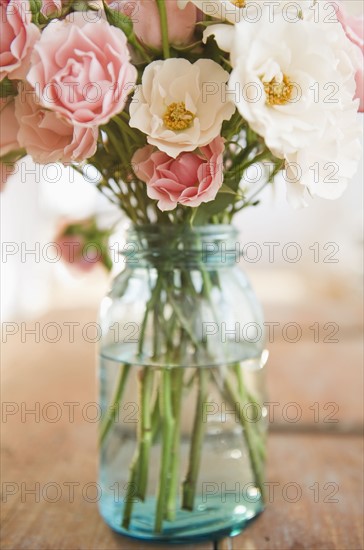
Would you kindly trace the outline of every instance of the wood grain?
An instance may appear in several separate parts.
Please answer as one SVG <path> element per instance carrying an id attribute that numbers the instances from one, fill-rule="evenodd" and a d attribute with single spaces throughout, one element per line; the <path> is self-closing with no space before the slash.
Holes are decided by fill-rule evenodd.
<path id="1" fill-rule="evenodd" d="M 238 550 L 362 550 L 364 546 L 363 533 L 363 443 L 360 437 L 337 435 L 275 435 L 270 436 L 268 457 L 269 455 L 268 480 L 271 496 L 265 511 L 257 521 L 241 535 L 233 539 L 232 549 Z"/>
<path id="2" fill-rule="evenodd" d="M 35 341 L 33 336 L 22 342 L 21 331 L 8 340 L 3 352 L 2 398 L 3 402 L 2 437 L 2 532 L 1 549 L 6 550 L 145 550 L 153 547 L 119 537 L 110 531 L 98 514 L 94 488 L 97 469 L 95 406 L 96 397 L 95 374 L 95 344 L 79 339 L 76 326 L 75 340 L 72 344 L 64 333 L 58 342 Z M 271 433 L 269 447 L 268 481 L 275 483 L 273 497 L 266 510 L 241 536 L 219 543 L 219 548 L 241 550 L 332 550 L 363 550 L 362 516 L 363 512 L 363 450 L 361 438 L 353 435 L 327 434 Z M 271 376 L 270 383 L 275 400 L 327 400 L 341 400 L 341 422 L 361 423 L 361 406 L 357 403 L 360 386 L 358 366 L 359 350 L 356 338 L 338 345 L 336 353 L 328 354 L 308 342 L 300 344 L 293 362 L 285 343 L 275 342 L 272 346 Z M 39 321 L 43 326 L 51 321 L 63 327 L 65 322 L 78 322 L 81 327 L 94 320 L 94 311 L 63 312 L 52 313 Z M 297 502 L 288 502 L 294 495 L 297 487 L 303 492 Z M 213 543 L 193 547 L 201 550 L 212 550 Z M 339 502 L 326 502 L 335 487 L 339 491 L 330 497 Z M 315 432 L 315 425 L 308 416 L 306 421 Z M 312 378 L 316 373 L 317 379 L 313 385 Z M 75 484 L 72 499 L 71 484 Z"/>

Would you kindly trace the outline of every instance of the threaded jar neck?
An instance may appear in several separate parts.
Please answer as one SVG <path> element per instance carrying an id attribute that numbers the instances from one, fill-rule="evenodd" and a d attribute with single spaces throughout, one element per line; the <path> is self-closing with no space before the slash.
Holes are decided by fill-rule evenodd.
<path id="1" fill-rule="evenodd" d="M 149 224 L 151 225 L 133 226 L 128 230 L 126 243 L 122 253 L 125 257 L 128 267 L 139 267 L 150 266 L 167 269 L 183 266 L 189 268 L 216 268 L 234 264 L 239 261 L 240 249 L 237 239 L 238 231 L 231 225 L 214 224 L 194 227 L 186 226 Z"/>

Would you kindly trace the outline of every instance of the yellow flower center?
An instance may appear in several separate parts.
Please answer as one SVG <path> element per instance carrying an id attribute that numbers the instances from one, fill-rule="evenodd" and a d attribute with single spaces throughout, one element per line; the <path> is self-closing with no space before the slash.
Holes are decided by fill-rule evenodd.
<path id="1" fill-rule="evenodd" d="M 246 0 L 231 0 L 229 1 L 237 7 L 240 8 L 244 8 L 246 3 Z"/>
<path id="2" fill-rule="evenodd" d="M 163 117 L 163 121 L 165 125 L 168 129 L 175 130 L 184 130 L 192 126 L 195 115 L 191 111 L 187 110 L 184 102 L 174 102 L 169 105 Z"/>
<path id="3" fill-rule="evenodd" d="M 283 105 L 290 101 L 293 88 L 293 85 L 290 80 L 286 75 L 283 75 L 283 78 L 281 82 L 279 82 L 274 78 L 269 82 L 265 82 L 262 80 L 264 88 L 266 95 L 266 104 L 269 106 L 279 105 Z"/>

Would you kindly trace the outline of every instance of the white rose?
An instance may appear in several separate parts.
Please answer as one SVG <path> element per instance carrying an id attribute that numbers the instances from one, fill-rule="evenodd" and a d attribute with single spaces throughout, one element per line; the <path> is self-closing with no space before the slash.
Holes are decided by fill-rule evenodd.
<path id="1" fill-rule="evenodd" d="M 349 108 L 337 113 L 335 124 L 329 124 L 322 138 L 294 154 L 287 157 L 287 199 L 294 208 L 308 206 L 308 199 L 316 196 L 321 198 L 333 200 L 340 197 L 357 171 L 362 152 L 362 134 L 355 109 Z"/>
<path id="2" fill-rule="evenodd" d="M 163 61 L 156 61 L 147 66 L 143 74 L 142 83 L 137 88 L 130 106 L 130 126 L 137 128 L 146 134 L 148 143 L 155 146 L 175 159 L 182 151 L 192 151 L 198 147 L 207 145 L 220 134 L 223 121 L 230 119 L 235 110 L 235 106 L 226 96 L 226 83 L 229 77 L 228 73 L 212 60 L 202 59 L 192 64 L 188 60 L 180 58 L 174 58 Z"/>
<path id="3" fill-rule="evenodd" d="M 276 17 L 273 24 L 269 22 L 268 13 L 265 11 L 265 17 L 256 24 L 242 22 L 232 27 L 221 24 L 207 28 L 203 37 L 213 35 L 221 48 L 230 52 L 231 61 L 233 68 L 228 87 L 242 116 L 259 135 L 263 136 L 268 147 L 279 157 L 291 154 L 310 144 L 312 140 L 321 135 L 326 125 L 326 119 L 341 106 L 351 101 L 355 92 L 354 66 L 349 56 L 355 57 L 352 46 L 346 37 L 339 23 L 331 25 L 306 19 L 294 24 L 287 22 L 283 16 Z"/>
<path id="4" fill-rule="evenodd" d="M 223 24 L 207 27 L 203 38 L 213 35 L 221 49 L 230 52 L 230 58 L 233 69 L 228 87 L 242 116 L 257 133 L 263 137 L 267 145 L 276 156 L 302 165 L 301 183 L 289 184 L 292 192 L 299 190 L 300 202 L 306 188 L 311 194 L 334 198 L 340 195 L 354 170 L 357 146 L 347 147 L 345 142 L 356 143 L 360 121 L 356 114 L 358 102 L 353 100 L 356 88 L 355 75 L 358 64 L 357 50 L 346 37 L 341 25 L 336 19 L 327 20 L 327 10 L 322 9 L 326 4 L 320 4 L 321 10 L 306 12 L 304 19 L 294 23 L 289 22 L 283 12 L 277 15 L 271 24 L 268 9 L 258 23 L 252 24 L 243 21 L 234 26 Z M 324 166 L 331 162 L 340 164 L 336 182 L 314 184 L 311 177 L 310 168 L 315 162 L 319 162 L 319 171 L 323 174 Z M 347 127 L 346 118 L 350 119 L 352 128 Z"/>

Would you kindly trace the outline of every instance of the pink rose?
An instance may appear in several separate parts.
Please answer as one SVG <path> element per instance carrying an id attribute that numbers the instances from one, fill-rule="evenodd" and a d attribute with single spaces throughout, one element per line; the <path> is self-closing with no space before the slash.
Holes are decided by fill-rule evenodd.
<path id="1" fill-rule="evenodd" d="M 108 24 L 106 20 L 100 18 L 100 14 L 93 12 L 74 12 L 61 21 L 55 21 L 44 29 L 40 40 L 35 46 L 32 61 L 32 67 L 26 78 L 36 90 L 42 105 L 64 116 L 73 123 L 85 126 L 93 126 L 107 123 L 113 116 L 123 110 L 128 95 L 132 90 L 137 78 L 137 70 L 130 62 L 126 36 L 121 30 Z"/>
<path id="2" fill-rule="evenodd" d="M 0 42 L 0 81 L 6 76 L 11 79 L 19 79 L 24 78 L 29 67 L 32 50 L 35 43 L 40 36 L 40 30 L 31 21 L 31 13 L 28 0 L 11 0 L 8 2 L 2 0 L 0 4 L 1 21 L 0 24 L 1 35 Z"/>
<path id="3" fill-rule="evenodd" d="M 338 19 L 342 25 L 345 32 L 350 41 L 359 47 L 363 57 L 361 67 L 356 74 L 356 82 L 357 86 L 356 91 L 356 98 L 360 99 L 359 111 L 364 113 L 364 19 L 363 15 L 357 16 L 348 15 L 344 7 L 344 3 L 342 2 L 338 4 L 337 15 Z"/>
<path id="4" fill-rule="evenodd" d="M 48 17 L 58 15 L 62 12 L 62 0 L 42 0 L 41 12 L 43 16 L 47 18 Z"/>
<path id="5" fill-rule="evenodd" d="M 87 128 L 71 124 L 54 112 L 45 109 L 37 103 L 34 91 L 27 85 L 18 95 L 15 99 L 15 112 L 19 126 L 18 139 L 21 146 L 25 148 L 36 163 L 48 163 L 60 161 L 64 163 L 79 162 L 93 155 L 96 150 L 98 131 L 97 127 Z"/>
<path id="6" fill-rule="evenodd" d="M 134 171 L 138 178 L 147 184 L 147 193 L 149 197 L 158 201 L 158 206 L 162 211 L 175 209 L 177 203 L 195 208 L 204 202 L 208 202 L 214 199 L 223 181 L 223 162 L 224 140 L 219 136 L 206 146 L 202 147 L 197 152 L 183 152 L 175 159 L 169 157 L 166 153 L 156 150 L 150 145 L 136 151 L 132 160 Z"/>
<path id="7" fill-rule="evenodd" d="M 159 11 L 156 0 L 116 0 L 110 4 L 110 8 L 121 12 L 132 20 L 134 31 L 138 39 L 145 44 L 158 49 L 162 47 L 162 40 Z M 177 0 L 167 0 L 165 4 L 167 13 L 169 43 L 177 45 L 189 44 L 193 36 L 197 17 L 197 12 L 196 7 L 192 4 L 188 4 L 182 11 L 177 4 Z"/>
<path id="8" fill-rule="evenodd" d="M 0 137 L 1 135 L 0 144 L 0 157 L 3 157 L 9 153 L 20 148 L 17 137 L 19 126 L 18 122 L 15 116 L 15 104 L 13 98 L 0 98 L 0 118 L 1 130 Z"/>

